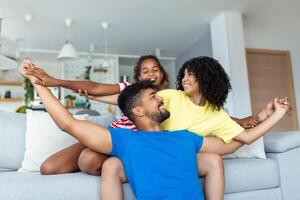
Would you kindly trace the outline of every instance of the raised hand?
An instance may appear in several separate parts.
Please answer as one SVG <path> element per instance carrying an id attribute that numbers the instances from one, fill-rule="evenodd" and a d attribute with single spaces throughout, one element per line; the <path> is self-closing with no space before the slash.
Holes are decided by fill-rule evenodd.
<path id="1" fill-rule="evenodd" d="M 31 60 L 27 59 L 23 61 L 19 69 L 20 74 L 24 76 L 24 77 L 29 79 L 30 80 L 32 84 L 36 84 L 35 83 L 40 81 L 41 80 L 36 77 L 32 75 L 28 74 L 26 74 L 27 70 L 34 67 L 34 65 Z"/>
<path id="2" fill-rule="evenodd" d="M 273 101 L 274 108 L 275 110 L 274 112 L 278 113 L 283 116 L 287 113 L 289 112 L 290 108 L 290 104 L 287 98 L 288 97 L 286 97 L 281 99 L 275 98 Z"/>
<path id="3" fill-rule="evenodd" d="M 57 86 L 57 79 L 56 79 L 45 72 L 44 70 L 33 64 L 27 67 L 24 71 L 24 75 L 29 76 L 33 76 L 37 78 L 37 80 L 35 81 L 35 85 L 36 84 L 44 86 L 49 87 Z"/>
<path id="4" fill-rule="evenodd" d="M 267 118 L 273 113 L 275 112 L 274 100 L 271 101 L 266 104 L 266 105 L 258 115 L 258 117 L 259 117 L 261 121 L 263 121 Z M 288 105 L 289 108 L 290 104 L 287 99 L 287 97 L 283 97 L 285 98 L 279 98 L 281 99 L 275 98 L 277 99 L 277 103 L 281 105 L 281 104 L 284 105 Z"/>

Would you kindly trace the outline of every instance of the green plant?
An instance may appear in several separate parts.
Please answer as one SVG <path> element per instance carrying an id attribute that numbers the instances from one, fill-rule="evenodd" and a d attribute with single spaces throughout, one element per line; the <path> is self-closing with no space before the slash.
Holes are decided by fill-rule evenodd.
<path id="1" fill-rule="evenodd" d="M 86 66 L 85 69 L 86 67 L 85 76 L 85 80 L 90 80 L 90 71 L 92 66 Z"/>
<path id="2" fill-rule="evenodd" d="M 34 88 L 29 79 L 25 78 L 23 83 L 24 87 L 23 87 L 25 91 L 24 98 L 25 96 L 25 105 L 20 106 L 16 111 L 18 113 L 26 113 L 26 109 L 31 109 L 31 104 L 29 103 L 33 100 L 34 96 Z"/>
<path id="3" fill-rule="evenodd" d="M 90 73 L 92 66 L 86 66 L 85 69 L 86 67 L 85 76 L 85 80 L 90 80 Z M 87 97 L 85 103 L 86 101 L 86 108 L 89 109 L 90 109 L 91 105 Z"/>
<path id="4" fill-rule="evenodd" d="M 24 105 L 22 106 L 21 106 L 18 108 L 17 108 L 16 112 L 19 113 L 21 113 L 26 114 L 26 110 L 29 109 L 31 109 L 31 107 Z"/>
<path id="5" fill-rule="evenodd" d="M 67 95 L 66 94 L 65 99 L 75 100 L 76 98 L 76 96 L 74 95 L 69 95 L 71 94 Z"/>
<path id="6" fill-rule="evenodd" d="M 34 88 L 32 84 L 29 79 L 25 78 L 24 82 L 25 98 L 25 105 L 28 106 L 29 106 L 30 102 L 33 100 L 34 94 Z"/>

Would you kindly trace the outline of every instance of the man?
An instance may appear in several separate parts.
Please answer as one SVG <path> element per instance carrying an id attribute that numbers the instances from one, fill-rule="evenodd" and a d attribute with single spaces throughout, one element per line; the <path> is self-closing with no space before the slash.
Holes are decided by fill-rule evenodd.
<path id="1" fill-rule="evenodd" d="M 127 177 L 137 198 L 142 199 L 204 199 L 201 185 L 198 178 L 196 155 L 197 152 L 218 152 L 221 148 L 234 149 L 241 145 L 237 143 L 230 145 L 226 145 L 219 139 L 211 137 L 204 137 L 198 136 L 188 131 L 160 131 L 160 123 L 169 117 L 170 113 L 163 107 L 163 99 L 156 95 L 156 87 L 149 81 L 137 83 L 127 87 L 121 94 L 118 100 L 118 104 L 123 113 L 129 117 L 136 125 L 139 131 L 133 131 L 126 129 L 121 129 L 105 128 L 87 121 L 76 120 L 52 94 L 46 87 L 34 84 L 35 77 L 27 77 L 32 81 L 48 112 L 58 126 L 63 130 L 76 138 L 86 146 L 100 153 L 112 155 L 119 157 L 123 163 Z M 284 116 L 288 109 L 287 105 L 280 105 L 274 100 L 275 112 L 262 123 L 255 128 L 255 134 L 258 135 L 267 131 Z"/>

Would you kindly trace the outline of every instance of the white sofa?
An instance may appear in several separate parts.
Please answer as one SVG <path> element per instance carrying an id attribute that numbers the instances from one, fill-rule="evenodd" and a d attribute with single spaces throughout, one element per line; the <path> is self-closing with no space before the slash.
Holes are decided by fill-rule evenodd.
<path id="1" fill-rule="evenodd" d="M 18 172 L 16 171 L 20 166 L 24 156 L 25 146 L 26 115 L 0 111 L 0 200 L 33 200 L 37 199 L 52 200 L 62 199 L 67 200 L 85 200 L 99 200 L 100 196 L 99 192 L 100 188 L 100 177 L 92 176 L 82 173 L 72 173 L 68 174 L 44 176 L 37 172 Z M 300 199 L 300 134 L 297 132 L 270 134 L 265 137 L 265 147 L 267 154 L 267 159 L 225 159 L 225 175 L 226 181 L 225 200 L 264 200 L 268 199 L 273 200 L 295 200 Z M 124 184 L 125 198 L 127 200 L 135 199 L 129 184 Z"/>

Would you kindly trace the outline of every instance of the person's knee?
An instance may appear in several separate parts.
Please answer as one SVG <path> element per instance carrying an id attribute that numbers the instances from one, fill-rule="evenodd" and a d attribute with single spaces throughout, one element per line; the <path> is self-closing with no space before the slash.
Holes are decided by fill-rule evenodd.
<path id="1" fill-rule="evenodd" d="M 78 164 L 80 170 L 88 174 L 93 175 L 100 175 L 101 163 L 99 163 L 99 154 L 96 153 L 88 149 L 87 149 L 83 151 L 82 151 L 79 157 Z"/>
<path id="2" fill-rule="evenodd" d="M 113 178 L 113 177 L 121 179 L 123 168 L 122 163 L 116 158 L 108 158 L 103 164 L 101 172 L 101 176 L 104 178 L 108 177 L 109 178 Z"/>
<path id="3" fill-rule="evenodd" d="M 59 173 L 57 171 L 57 167 L 53 164 L 48 162 L 44 162 L 40 167 L 40 173 L 43 175 L 50 175 Z"/>
<path id="4" fill-rule="evenodd" d="M 223 160 L 220 155 L 215 154 L 211 154 L 209 157 L 209 160 L 208 165 L 209 163 L 209 168 L 208 168 L 211 173 L 225 174 L 224 173 L 224 165 Z"/>

